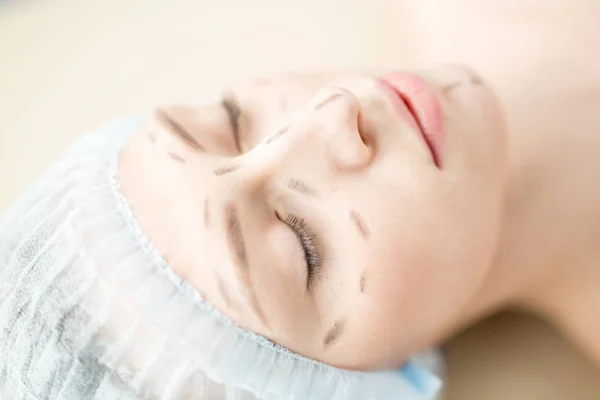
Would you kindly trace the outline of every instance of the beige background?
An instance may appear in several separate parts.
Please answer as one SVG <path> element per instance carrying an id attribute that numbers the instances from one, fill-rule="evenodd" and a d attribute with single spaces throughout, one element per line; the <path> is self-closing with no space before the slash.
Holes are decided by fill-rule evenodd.
<path id="1" fill-rule="evenodd" d="M 416 62 L 418 51 L 414 41 L 403 40 L 407 29 L 402 0 L 361 1 L 357 0 L 331 1 L 237 0 L 54 0 L 36 1 L 0 0 L 0 212 L 4 209 L 77 134 L 112 118 L 145 112 L 157 103 L 182 102 L 199 102 L 212 96 L 223 83 L 283 70 L 345 66 L 364 67 L 409 66 Z M 520 314 L 502 314 L 462 334 L 448 346 L 449 362 L 448 399 L 453 400 L 560 400 L 600 400 L 600 374 L 587 360 L 541 322 Z"/>

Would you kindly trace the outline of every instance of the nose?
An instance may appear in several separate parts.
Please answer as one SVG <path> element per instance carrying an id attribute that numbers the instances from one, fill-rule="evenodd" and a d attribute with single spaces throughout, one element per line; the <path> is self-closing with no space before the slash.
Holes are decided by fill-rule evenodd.
<path id="1" fill-rule="evenodd" d="M 349 90 L 339 87 L 326 87 L 317 92 L 309 102 L 309 111 L 318 122 L 314 133 L 322 138 L 326 143 L 328 154 L 335 163 L 336 167 L 340 170 L 354 171 L 364 168 L 370 163 L 372 156 L 372 147 L 367 133 L 362 125 L 361 104 L 357 96 Z"/>
<path id="2" fill-rule="evenodd" d="M 268 189 L 276 182 L 280 183 L 281 179 L 300 176 L 313 173 L 315 177 L 305 176 L 309 180 L 326 181 L 337 173 L 361 170 L 370 164 L 372 157 L 371 138 L 365 134 L 361 126 L 361 105 L 357 96 L 348 90 L 340 87 L 327 87 L 316 93 L 309 101 L 307 107 L 291 125 L 276 133 L 251 151 L 231 160 L 226 164 L 214 170 L 218 182 L 223 182 L 229 197 L 236 198 L 259 198 L 272 191 Z"/>

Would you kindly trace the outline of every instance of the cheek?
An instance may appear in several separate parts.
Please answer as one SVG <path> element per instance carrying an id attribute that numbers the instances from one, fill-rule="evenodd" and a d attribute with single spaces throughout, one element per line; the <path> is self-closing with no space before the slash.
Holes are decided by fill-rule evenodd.
<path id="1" fill-rule="evenodd" d="M 452 316 L 475 291 L 484 271 L 491 252 L 488 238 L 494 236 L 474 228 L 476 223 L 469 222 L 464 214 L 436 211 L 441 210 L 452 211 L 446 203 L 446 207 L 429 207 L 416 209 L 406 215 L 401 222 L 396 219 L 395 226 L 381 232 L 381 236 L 374 239 L 378 246 L 372 253 L 372 261 L 366 275 L 365 295 L 369 300 L 371 313 L 378 319 L 385 321 L 386 316 L 393 315 L 398 322 L 397 334 L 403 337 L 418 331 L 420 326 L 429 326 Z M 428 211 L 419 213 L 418 209 Z"/>
<path id="2" fill-rule="evenodd" d="M 313 315 L 311 305 L 306 299 L 310 298 L 305 293 L 303 284 L 305 279 L 303 257 L 294 234 L 285 226 L 276 226 L 268 229 L 260 237 L 260 241 L 251 240 L 252 252 L 253 284 L 266 314 L 268 323 L 269 337 L 281 343 L 286 342 L 293 338 L 294 350 L 305 345 L 304 342 L 311 336 L 310 332 L 314 324 L 311 323 Z"/>

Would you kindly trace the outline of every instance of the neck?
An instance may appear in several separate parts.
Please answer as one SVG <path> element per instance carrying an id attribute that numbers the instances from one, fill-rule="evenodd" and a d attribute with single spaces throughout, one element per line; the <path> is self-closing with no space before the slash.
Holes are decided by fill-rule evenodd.
<path id="1" fill-rule="evenodd" d="M 468 311 L 463 322 L 467 323 L 506 306 L 524 307 L 546 316 L 573 334 L 579 342 L 597 354 L 600 362 L 600 342 L 592 337 L 582 340 L 587 332 L 598 332 L 600 326 L 584 328 L 573 326 L 583 324 L 582 320 L 600 321 L 600 268 L 597 264 L 600 257 L 600 186 L 597 179 L 600 174 L 600 111 L 600 95 L 589 87 L 600 88 L 599 79 L 592 84 L 563 86 L 562 91 L 549 96 L 538 90 L 528 97 L 508 90 L 499 91 L 505 105 L 510 128 L 509 167 L 503 225 L 496 254 L 488 276 L 481 288 L 480 295 L 472 302 L 476 307 Z"/>
<path id="2" fill-rule="evenodd" d="M 425 64 L 452 62 L 471 66 L 492 83 L 506 108 L 510 133 L 509 155 L 510 159 L 504 222 L 497 253 L 479 295 L 470 303 L 477 305 L 465 311 L 456 328 L 507 305 L 525 307 L 551 318 L 600 360 L 600 345 L 592 346 L 587 331 L 595 338 L 600 326 L 585 326 L 584 320 L 599 321 L 600 289 L 600 245 L 600 156 L 600 54 L 592 51 L 594 39 L 600 35 L 600 25 L 595 22 L 597 2 L 560 0 L 553 3 L 538 1 L 533 11 L 530 2 L 486 2 L 486 7 L 474 7 L 472 1 L 441 2 L 434 10 L 423 2 L 410 2 L 408 10 L 419 45 L 418 63 Z M 486 41 L 472 33 L 486 25 Z M 448 19 L 445 11 L 451 12 L 454 18 Z M 541 36 L 547 45 L 539 46 Z"/>

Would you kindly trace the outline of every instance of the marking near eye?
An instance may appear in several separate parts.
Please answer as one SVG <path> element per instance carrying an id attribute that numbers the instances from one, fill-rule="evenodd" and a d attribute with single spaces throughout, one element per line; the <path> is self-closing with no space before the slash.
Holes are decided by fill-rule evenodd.
<path id="1" fill-rule="evenodd" d="M 333 326 L 327 333 L 324 339 L 324 345 L 326 348 L 328 347 L 334 342 L 339 339 L 339 338 L 343 332 L 346 322 L 345 320 L 340 320 L 342 321 L 337 321 Z"/>
<path id="2" fill-rule="evenodd" d="M 289 188 L 298 192 L 311 196 L 316 196 L 316 191 L 309 186 L 305 182 L 295 179 L 291 179 L 288 183 L 288 188 Z"/>
<path id="3" fill-rule="evenodd" d="M 269 144 L 276 140 L 288 131 L 289 127 L 289 125 L 286 125 L 278 130 L 277 132 L 268 139 L 266 143 Z"/>
<path id="4" fill-rule="evenodd" d="M 356 227 L 363 238 L 368 239 L 370 235 L 370 231 L 364 219 L 359 213 L 355 211 L 350 211 L 350 215 Z"/>
<path id="5" fill-rule="evenodd" d="M 366 270 L 362 275 L 360 281 L 360 292 L 363 293 L 364 293 L 366 280 Z"/>
<path id="6" fill-rule="evenodd" d="M 222 175 L 235 171 L 241 167 L 238 165 L 231 165 L 233 166 L 219 168 L 214 170 L 214 175 L 218 176 Z"/>
<path id="7" fill-rule="evenodd" d="M 168 152 L 168 156 L 175 161 L 182 164 L 186 164 L 187 162 L 184 158 L 172 152 Z"/>
<path id="8" fill-rule="evenodd" d="M 322 108 L 329 103 L 343 96 L 342 95 L 341 93 L 335 93 L 330 96 L 326 98 L 314 106 L 314 110 L 318 110 Z"/>

